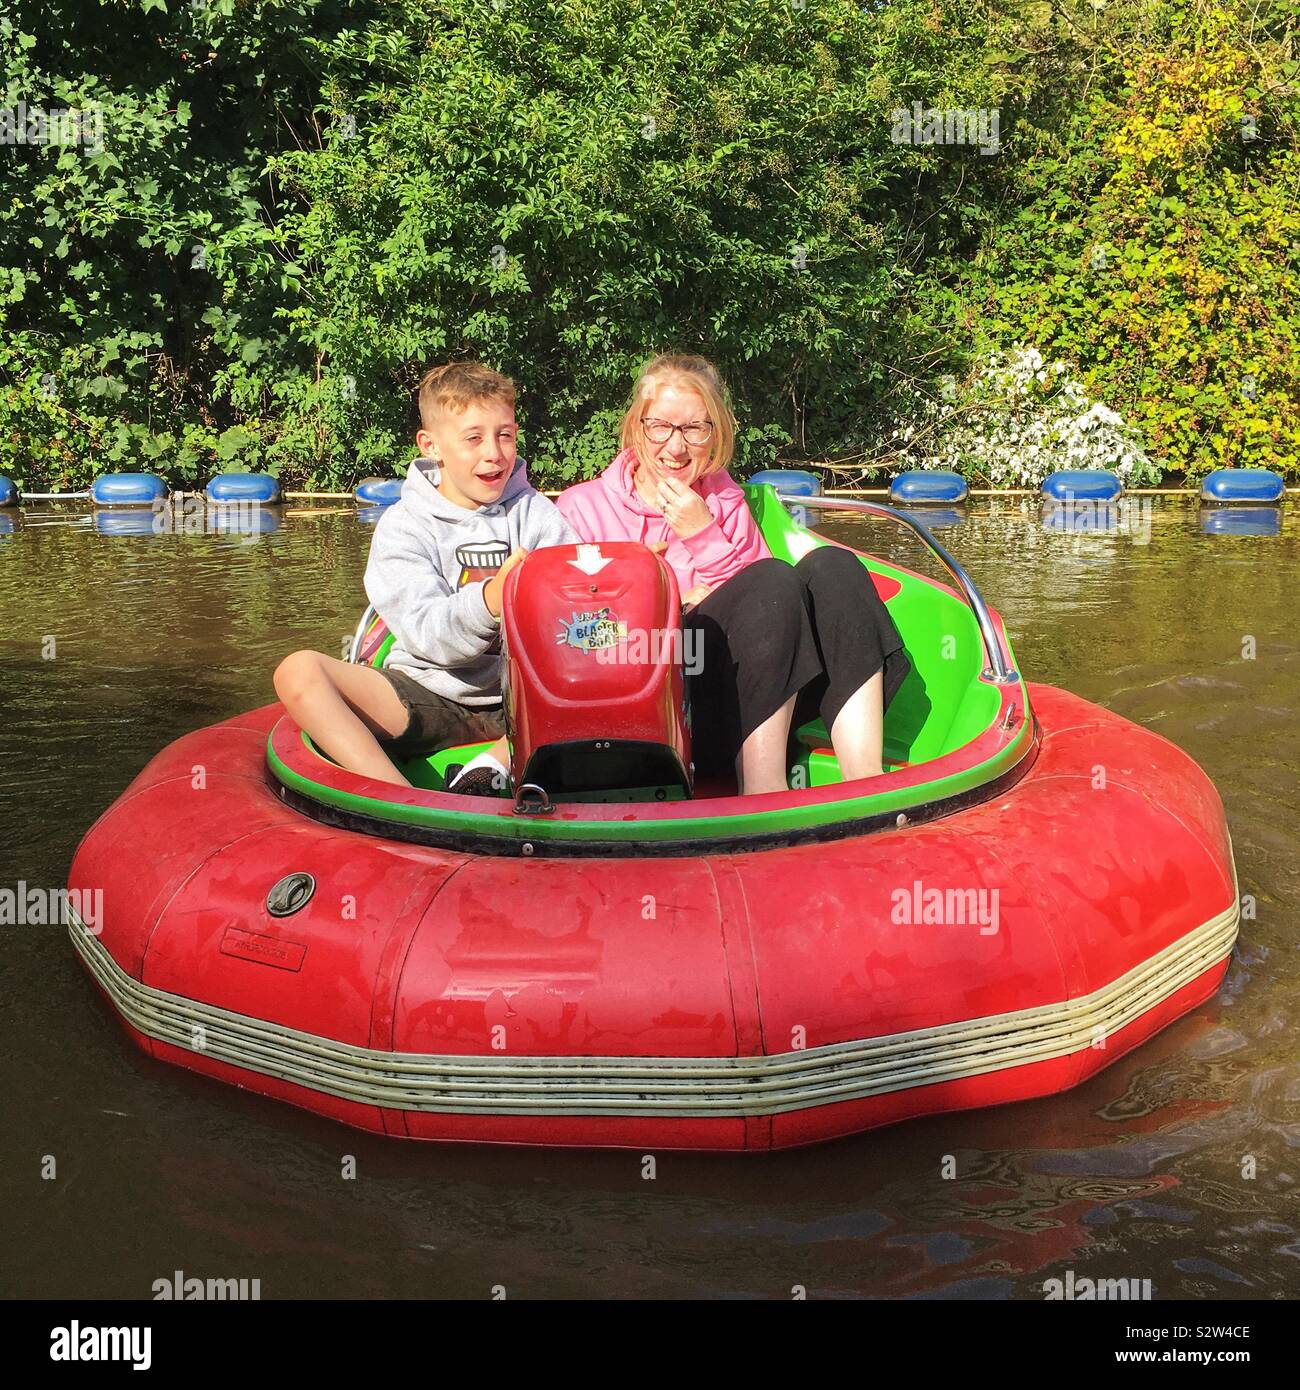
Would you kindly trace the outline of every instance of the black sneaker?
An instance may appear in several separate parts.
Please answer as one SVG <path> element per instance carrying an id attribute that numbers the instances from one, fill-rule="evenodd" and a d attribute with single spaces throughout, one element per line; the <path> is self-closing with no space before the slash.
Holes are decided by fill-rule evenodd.
<path id="1" fill-rule="evenodd" d="M 498 796 L 504 789 L 504 780 L 500 773 L 487 767 L 478 767 L 460 776 L 453 782 L 449 782 L 447 789 L 451 794 L 474 796 Z"/>

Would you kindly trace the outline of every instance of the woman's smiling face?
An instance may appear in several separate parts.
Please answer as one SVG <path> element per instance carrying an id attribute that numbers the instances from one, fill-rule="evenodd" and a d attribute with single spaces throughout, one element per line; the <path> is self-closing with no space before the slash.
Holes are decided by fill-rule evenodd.
<path id="1" fill-rule="evenodd" d="M 646 424 L 685 426 L 712 425 L 705 400 L 697 391 L 681 385 L 665 384 L 646 402 L 642 412 L 642 435 L 638 452 L 643 466 L 638 471 L 638 483 L 651 490 L 664 478 L 671 477 L 689 487 L 704 473 L 710 461 L 712 440 L 697 444 L 688 443 L 680 428 L 673 430 L 666 441 L 657 444 L 646 435 Z"/>

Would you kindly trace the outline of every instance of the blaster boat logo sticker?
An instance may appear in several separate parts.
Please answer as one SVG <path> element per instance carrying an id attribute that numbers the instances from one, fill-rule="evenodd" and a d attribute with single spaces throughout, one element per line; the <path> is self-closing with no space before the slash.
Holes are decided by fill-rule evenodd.
<path id="1" fill-rule="evenodd" d="M 556 644 L 566 644 L 584 652 L 589 652 L 611 647 L 627 638 L 627 625 L 613 617 L 610 609 L 606 607 L 597 611 L 575 612 L 567 623 L 561 619 L 561 630 L 556 637 Z"/>

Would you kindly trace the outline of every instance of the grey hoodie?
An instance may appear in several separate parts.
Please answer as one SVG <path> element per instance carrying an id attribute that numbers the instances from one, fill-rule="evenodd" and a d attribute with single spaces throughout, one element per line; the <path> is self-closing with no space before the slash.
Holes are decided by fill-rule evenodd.
<path id="1" fill-rule="evenodd" d="M 500 703 L 499 621 L 488 612 L 483 595 L 485 581 L 472 573 L 484 543 L 503 542 L 506 555 L 520 547 L 530 550 L 578 541 L 578 537 L 553 504 L 529 485 L 524 458 L 519 458 L 499 502 L 472 511 L 449 502 L 436 488 L 441 473 L 436 463 L 420 457 L 410 465 L 398 502 L 388 509 L 376 526 L 364 580 L 366 594 L 395 637 L 386 667 L 407 674 L 429 690 L 469 707 Z"/>

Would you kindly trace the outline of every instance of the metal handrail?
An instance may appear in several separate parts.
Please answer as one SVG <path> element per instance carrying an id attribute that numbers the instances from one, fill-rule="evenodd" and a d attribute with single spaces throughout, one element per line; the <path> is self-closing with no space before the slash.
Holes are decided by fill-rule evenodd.
<path id="1" fill-rule="evenodd" d="M 378 614 L 373 604 L 369 604 L 362 616 L 355 630 L 347 659 L 349 663 L 356 664 L 361 643 L 371 622 Z"/>
<path id="2" fill-rule="evenodd" d="M 988 659 L 988 666 L 982 674 L 985 679 L 1000 684 L 1010 684 L 1019 680 L 1019 675 L 1007 665 L 988 607 L 973 582 L 959 563 L 935 538 L 927 528 L 910 516 L 885 505 L 851 499 L 820 496 L 806 497 L 787 496 L 773 489 L 779 500 L 788 508 L 796 505 L 806 509 L 831 509 L 879 515 L 902 524 L 915 532 L 943 565 L 957 585 L 971 610 L 978 626 Z"/>
<path id="3" fill-rule="evenodd" d="M 773 489 L 774 494 L 786 508 L 797 506 L 807 509 L 831 509 L 878 515 L 896 521 L 915 532 L 940 561 L 958 586 L 974 616 L 988 657 L 989 665 L 982 674 L 984 678 L 999 684 L 1009 684 L 1019 680 L 1019 675 L 1007 666 L 987 605 L 973 582 L 959 563 L 935 538 L 929 530 L 913 518 L 893 508 L 879 504 L 843 498 L 787 496 Z M 374 605 L 368 605 L 356 627 L 349 652 L 348 661 L 355 664 L 365 634 L 372 620 L 378 615 Z"/>

